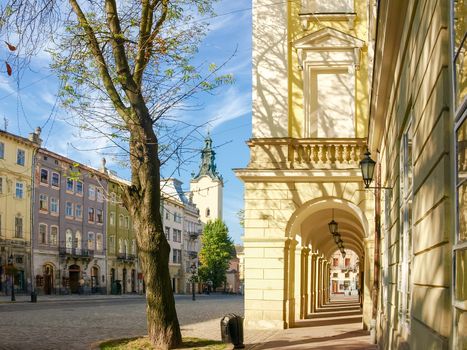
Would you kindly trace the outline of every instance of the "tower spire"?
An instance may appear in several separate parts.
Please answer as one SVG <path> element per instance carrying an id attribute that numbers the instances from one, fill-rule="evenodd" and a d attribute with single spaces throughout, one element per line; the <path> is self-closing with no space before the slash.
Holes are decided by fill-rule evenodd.
<path id="1" fill-rule="evenodd" d="M 208 133 L 204 141 L 205 145 L 201 152 L 201 162 L 200 169 L 198 173 L 194 178 L 195 179 L 199 178 L 202 176 L 208 176 L 213 179 L 223 180 L 222 178 L 216 169 L 215 158 L 215 152 L 212 148 L 212 141 L 209 130 Z"/>

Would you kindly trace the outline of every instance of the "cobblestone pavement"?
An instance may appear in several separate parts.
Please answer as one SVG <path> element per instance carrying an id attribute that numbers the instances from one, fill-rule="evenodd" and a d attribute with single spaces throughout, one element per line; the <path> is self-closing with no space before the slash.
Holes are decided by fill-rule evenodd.
<path id="1" fill-rule="evenodd" d="M 50 298 L 39 296 L 38 303 L 21 302 L 28 298 L 17 297 L 18 303 L 6 303 L 7 298 L 0 298 L 0 350 L 19 350 L 64 349 L 68 350 L 89 349 L 92 343 L 106 339 L 138 336 L 146 333 L 145 301 L 143 296 L 130 295 L 117 297 L 93 296 L 69 296 Z M 176 305 L 183 336 L 194 336 L 211 339 L 220 339 L 220 329 L 219 322 L 223 315 L 230 313 L 243 314 L 243 296 L 215 295 L 198 295 L 196 301 L 192 301 L 190 296 L 176 296 Z"/>

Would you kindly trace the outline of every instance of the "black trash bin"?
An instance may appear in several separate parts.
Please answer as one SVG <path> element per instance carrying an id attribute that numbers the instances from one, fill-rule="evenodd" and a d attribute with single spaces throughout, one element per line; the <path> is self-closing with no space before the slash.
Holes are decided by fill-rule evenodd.
<path id="1" fill-rule="evenodd" d="M 117 295 L 121 295 L 122 293 L 122 288 L 121 281 L 119 280 L 114 281 L 116 282 L 116 293 Z"/>
<path id="2" fill-rule="evenodd" d="M 31 291 L 31 301 L 32 303 L 36 303 L 37 301 L 37 294 L 34 290 L 32 293 Z"/>
<path id="3" fill-rule="evenodd" d="M 231 343 L 234 345 L 234 349 L 239 349 L 245 347 L 243 343 L 243 317 L 233 314 L 228 314 L 222 318 L 220 322 L 221 332 L 221 336 L 222 342 L 227 343 Z"/>

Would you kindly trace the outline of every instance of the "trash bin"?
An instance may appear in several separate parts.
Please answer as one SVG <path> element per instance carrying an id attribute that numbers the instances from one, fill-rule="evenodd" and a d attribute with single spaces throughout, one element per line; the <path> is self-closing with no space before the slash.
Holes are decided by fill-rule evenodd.
<path id="1" fill-rule="evenodd" d="M 32 293 L 31 291 L 31 301 L 32 303 L 36 303 L 37 301 L 37 294 L 34 290 Z"/>
<path id="2" fill-rule="evenodd" d="M 243 317 L 233 314 L 228 314 L 223 317 L 220 322 L 221 332 L 221 336 L 222 342 L 227 343 L 231 343 L 234 345 L 234 349 L 244 348 L 243 339 Z"/>

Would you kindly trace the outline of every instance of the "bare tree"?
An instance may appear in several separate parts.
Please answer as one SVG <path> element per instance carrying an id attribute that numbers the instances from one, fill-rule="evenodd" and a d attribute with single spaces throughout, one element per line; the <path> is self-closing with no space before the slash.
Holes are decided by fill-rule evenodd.
<path id="1" fill-rule="evenodd" d="M 38 50 L 48 48 L 53 61 L 52 67 L 62 81 L 61 99 L 63 106 L 70 110 L 70 121 L 75 122 L 84 130 L 91 130 L 107 139 L 108 143 L 127 153 L 131 170 L 131 186 L 125 189 L 122 199 L 134 222 L 141 265 L 146 286 L 148 337 L 157 348 L 168 349 L 178 346 L 182 341 L 171 285 L 168 266 L 170 247 L 163 232 L 160 210 L 160 169 L 162 163 L 180 153 L 183 136 L 172 136 L 188 125 L 180 122 L 184 110 L 194 105 L 185 103 L 198 92 L 211 90 L 232 80 L 229 75 L 218 75 L 219 68 L 202 62 L 195 66 L 190 63 L 206 30 L 206 25 L 195 16 L 212 13 L 212 0 L 81 0 L 70 0 L 63 2 L 56 0 L 8 0 L 0 9 L 0 31 L 6 41 L 15 43 L 22 58 L 18 64 L 25 66 Z M 167 138 L 161 147 L 159 136 L 161 131 Z"/>

